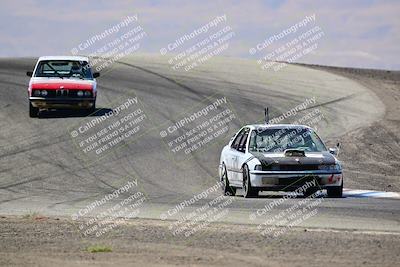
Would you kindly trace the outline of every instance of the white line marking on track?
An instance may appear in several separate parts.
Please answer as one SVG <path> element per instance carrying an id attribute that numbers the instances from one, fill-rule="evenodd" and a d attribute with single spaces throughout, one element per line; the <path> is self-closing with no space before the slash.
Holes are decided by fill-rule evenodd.
<path id="1" fill-rule="evenodd" d="M 400 199 L 400 193 L 396 192 L 390 192 L 378 191 L 368 190 L 350 189 L 344 188 L 343 191 L 343 196 L 346 197 L 365 198 L 383 198 Z"/>

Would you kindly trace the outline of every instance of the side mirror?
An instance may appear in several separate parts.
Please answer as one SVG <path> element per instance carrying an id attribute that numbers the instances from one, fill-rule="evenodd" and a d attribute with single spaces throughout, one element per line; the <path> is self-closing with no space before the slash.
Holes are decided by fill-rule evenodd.
<path id="1" fill-rule="evenodd" d="M 26 74 L 27 76 L 32 77 L 33 73 L 32 71 L 27 71 Z"/>
<path id="2" fill-rule="evenodd" d="M 100 73 L 99 72 L 95 72 L 94 74 L 93 72 L 93 77 L 96 78 L 100 76 Z"/>
<path id="3" fill-rule="evenodd" d="M 336 147 L 332 148 L 329 148 L 329 153 L 330 153 L 336 156 L 338 155 L 340 147 L 340 143 L 338 143 L 337 142 Z"/>
<path id="4" fill-rule="evenodd" d="M 329 148 L 329 153 L 331 153 L 331 154 L 336 156 L 338 153 L 338 151 L 336 147 L 334 148 Z"/>

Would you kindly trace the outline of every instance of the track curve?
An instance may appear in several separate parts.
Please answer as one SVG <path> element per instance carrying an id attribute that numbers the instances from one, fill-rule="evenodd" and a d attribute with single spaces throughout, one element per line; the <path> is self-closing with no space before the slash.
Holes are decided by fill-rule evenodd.
<path id="1" fill-rule="evenodd" d="M 179 164 L 173 162 L 160 137 L 159 125 L 174 124 L 179 116 L 216 94 L 227 97 L 239 119 L 232 124 L 237 128 L 244 124 L 262 120 L 262 108 L 269 105 L 273 117 L 285 112 L 309 98 L 316 97 L 317 103 L 307 110 L 318 108 L 324 113 L 324 119 L 318 126 L 318 130 L 324 139 L 334 141 L 347 132 L 368 125 L 381 118 L 384 113 L 384 106 L 374 94 L 356 82 L 340 76 L 299 66 L 290 65 L 278 72 L 260 71 L 253 61 L 228 58 L 217 58 L 190 72 L 179 72 L 171 70 L 165 58 L 148 55 L 140 55 L 130 58 L 125 58 L 103 73 L 98 80 L 99 87 L 98 108 L 111 109 L 116 102 L 132 95 L 137 96 L 151 122 L 150 131 L 143 136 L 93 163 L 87 164 L 79 157 L 70 135 L 70 127 L 82 121 L 82 116 L 78 114 L 46 112 L 38 119 L 28 118 L 27 84 L 28 80 L 24 72 L 32 69 L 36 59 L 0 59 L 0 66 L 0 212 L 10 214 L 19 214 L 34 210 L 45 214 L 70 215 L 101 196 L 112 192 L 133 177 L 137 178 L 140 185 L 147 194 L 146 208 L 141 217 L 158 218 L 161 213 L 180 202 L 214 185 L 216 181 L 219 156 L 223 144 L 229 140 L 229 135 L 217 140 L 202 153 L 196 153 L 191 159 Z M 322 204 L 320 215 L 307 222 L 307 226 L 326 227 L 361 228 L 367 230 L 381 230 L 400 231 L 397 215 L 400 209 L 394 200 L 362 199 L 329 199 Z M 231 214 L 224 220 L 236 223 L 249 223 L 248 214 L 271 200 L 263 198 L 249 200 L 236 197 Z M 348 222 L 344 224 L 342 218 L 348 218 Z M 297 201 L 292 199 L 287 205 Z"/>

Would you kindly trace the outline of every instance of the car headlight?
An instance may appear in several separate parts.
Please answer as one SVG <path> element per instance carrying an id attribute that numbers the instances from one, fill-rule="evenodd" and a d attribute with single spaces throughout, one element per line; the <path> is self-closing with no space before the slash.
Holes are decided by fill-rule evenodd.
<path id="1" fill-rule="evenodd" d="M 41 93 L 42 96 L 47 96 L 48 92 L 46 90 L 42 90 Z"/>
<path id="2" fill-rule="evenodd" d="M 261 171 L 262 171 L 262 165 L 255 165 L 255 166 L 254 170 Z"/>
<path id="3" fill-rule="evenodd" d="M 78 91 L 77 94 L 78 97 L 82 97 L 84 93 L 82 92 L 84 91 Z"/>
<path id="4" fill-rule="evenodd" d="M 91 92 L 89 91 L 85 91 L 84 94 L 86 96 L 90 96 L 91 94 Z"/>
<path id="5" fill-rule="evenodd" d="M 342 169 L 341 165 L 337 163 L 336 165 L 335 163 L 335 170 L 339 170 L 338 171 L 342 170 Z"/>
<path id="6" fill-rule="evenodd" d="M 33 93 L 34 96 L 40 96 L 41 92 L 40 90 L 34 90 Z"/>

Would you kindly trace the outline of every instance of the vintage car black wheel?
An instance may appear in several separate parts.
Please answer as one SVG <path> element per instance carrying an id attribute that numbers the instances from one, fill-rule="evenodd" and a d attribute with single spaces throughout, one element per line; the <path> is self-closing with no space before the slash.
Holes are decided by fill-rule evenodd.
<path id="1" fill-rule="evenodd" d="M 258 195 L 258 190 L 252 187 L 250 179 L 250 174 L 247 165 L 244 165 L 243 170 L 243 183 L 244 197 L 247 198 L 254 197 Z"/>
<path id="2" fill-rule="evenodd" d="M 33 107 L 33 106 L 31 102 L 29 102 L 29 116 L 32 117 L 38 117 L 39 109 L 40 108 Z"/>
<path id="3" fill-rule="evenodd" d="M 89 109 L 89 113 L 94 113 L 96 110 L 96 101 L 93 101 L 93 103 L 91 107 Z"/>

